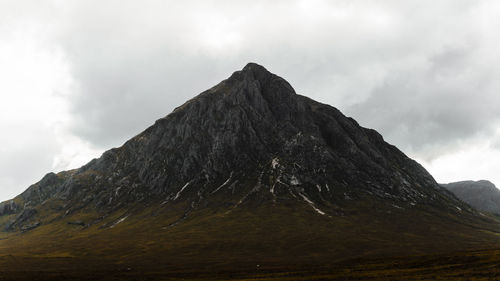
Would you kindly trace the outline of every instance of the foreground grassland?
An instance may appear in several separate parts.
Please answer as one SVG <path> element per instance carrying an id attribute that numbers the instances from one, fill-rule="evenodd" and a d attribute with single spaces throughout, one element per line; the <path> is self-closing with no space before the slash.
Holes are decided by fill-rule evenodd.
<path id="1" fill-rule="evenodd" d="M 132 211 L 118 210 L 101 219 L 102 214 L 86 210 L 61 218 L 47 211 L 42 226 L 27 232 L 0 232 L 0 280 L 253 280 L 500 280 L 500 245 L 499 224 L 496 218 L 473 219 L 459 213 L 445 217 L 436 215 L 429 206 L 407 210 L 376 205 L 372 202 L 360 202 L 351 209 L 344 208 L 346 214 L 337 216 L 320 216 L 306 205 L 249 206 L 227 211 L 208 209 L 192 213 L 180 222 L 185 206 L 177 206 L 163 210 L 154 206 Z M 97 221 L 89 226 L 67 224 L 73 221 Z"/>
<path id="2" fill-rule="evenodd" d="M 433 255 L 395 258 L 365 259 L 348 260 L 328 265 L 284 265 L 280 267 L 255 267 L 252 271 L 242 264 L 240 270 L 236 268 L 228 268 L 224 270 L 213 270 L 209 268 L 199 268 L 195 270 L 181 269 L 166 266 L 162 269 L 152 266 L 146 266 L 130 267 L 124 264 L 109 264 L 102 260 L 89 260 L 78 258 L 33 258 L 6 256 L 0 257 L 0 265 L 3 270 L 0 276 L 0 280 L 150 280 L 500 280 L 500 249 L 490 250 L 463 252 L 444 255 Z"/>

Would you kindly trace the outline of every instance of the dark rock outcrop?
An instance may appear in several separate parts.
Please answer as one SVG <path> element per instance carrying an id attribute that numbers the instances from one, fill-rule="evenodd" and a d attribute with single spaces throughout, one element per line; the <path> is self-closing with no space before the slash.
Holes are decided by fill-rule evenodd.
<path id="1" fill-rule="evenodd" d="M 16 203 L 12 200 L 8 200 L 10 201 L 1 202 L 0 205 L 0 216 L 13 214 L 17 212 L 19 208 Z"/>
<path id="2" fill-rule="evenodd" d="M 85 226 L 85 222 L 79 220 L 77 221 L 71 221 L 67 222 L 67 224 L 72 225 Z"/>
<path id="3" fill-rule="evenodd" d="M 8 231 L 13 230 L 17 228 L 21 229 L 25 226 L 29 225 L 35 218 L 38 213 L 37 209 L 29 207 L 25 207 L 19 213 L 16 217 L 5 225 L 4 229 Z"/>
<path id="4" fill-rule="evenodd" d="M 21 227 L 21 232 L 26 232 L 34 229 L 40 226 L 41 224 L 41 223 L 37 221 L 38 222 L 35 222 L 31 224 L 25 225 Z"/>

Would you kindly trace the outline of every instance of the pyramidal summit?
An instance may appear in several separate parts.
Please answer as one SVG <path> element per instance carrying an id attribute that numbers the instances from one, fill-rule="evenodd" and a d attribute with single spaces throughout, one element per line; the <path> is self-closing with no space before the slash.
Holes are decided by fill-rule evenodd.
<path id="1" fill-rule="evenodd" d="M 140 277 L 149 280 L 176 278 L 207 280 L 270 274 L 281 272 L 322 272 L 335 280 L 335 269 L 346 265 L 346 261 L 390 257 L 415 257 L 487 248 L 498 243 L 499 224 L 495 217 L 477 211 L 438 184 L 421 165 L 387 142 L 374 130 L 365 128 L 333 107 L 297 94 L 287 81 L 255 63 L 250 63 L 230 77 L 186 102 L 120 147 L 108 150 L 100 157 L 77 169 L 47 175 L 13 199 L 0 204 L 0 265 L 10 268 L 10 278 L 19 280 L 36 276 L 41 280 L 66 280 L 61 278 L 91 280 L 111 278 L 129 280 Z"/>

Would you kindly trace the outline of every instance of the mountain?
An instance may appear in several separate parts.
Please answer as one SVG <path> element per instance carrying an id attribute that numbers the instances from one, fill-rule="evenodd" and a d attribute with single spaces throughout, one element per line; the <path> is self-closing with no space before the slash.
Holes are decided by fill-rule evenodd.
<path id="1" fill-rule="evenodd" d="M 440 185 L 442 186 L 450 191 L 457 196 L 457 197 L 478 210 L 492 213 L 500 215 L 500 190 L 498 190 L 494 184 L 486 180 L 481 180 L 479 181 L 463 181 L 450 183 Z"/>
<path id="2" fill-rule="evenodd" d="M 112 149 L 77 170 L 49 174 L 15 198 L 0 204 L 0 250 L 24 259 L 21 272 L 37 272 L 53 267 L 71 274 L 83 264 L 105 272 L 127 268 L 140 268 L 142 273 L 217 272 L 253 272 L 254 268 L 270 270 L 296 269 L 329 264 L 350 258 L 378 256 L 410 255 L 477 248 L 497 242 L 498 221 L 480 214 L 438 184 L 422 166 L 388 143 L 374 130 L 361 127 L 354 119 L 346 117 L 338 109 L 297 94 L 288 82 L 257 64 L 250 63 L 217 85 L 193 98 L 120 147 Z M 3 261 L 9 267 L 19 265 L 6 256 Z"/>

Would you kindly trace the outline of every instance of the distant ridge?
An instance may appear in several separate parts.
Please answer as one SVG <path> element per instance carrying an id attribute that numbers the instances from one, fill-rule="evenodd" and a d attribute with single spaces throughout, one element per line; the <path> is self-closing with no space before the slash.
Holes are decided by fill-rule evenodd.
<path id="1" fill-rule="evenodd" d="M 455 182 L 447 184 L 442 184 L 443 187 L 449 190 L 462 200 L 478 210 L 492 213 L 500 215 L 500 190 L 498 190 L 494 184 L 489 181 L 485 180 L 478 181 L 465 181 Z"/>

